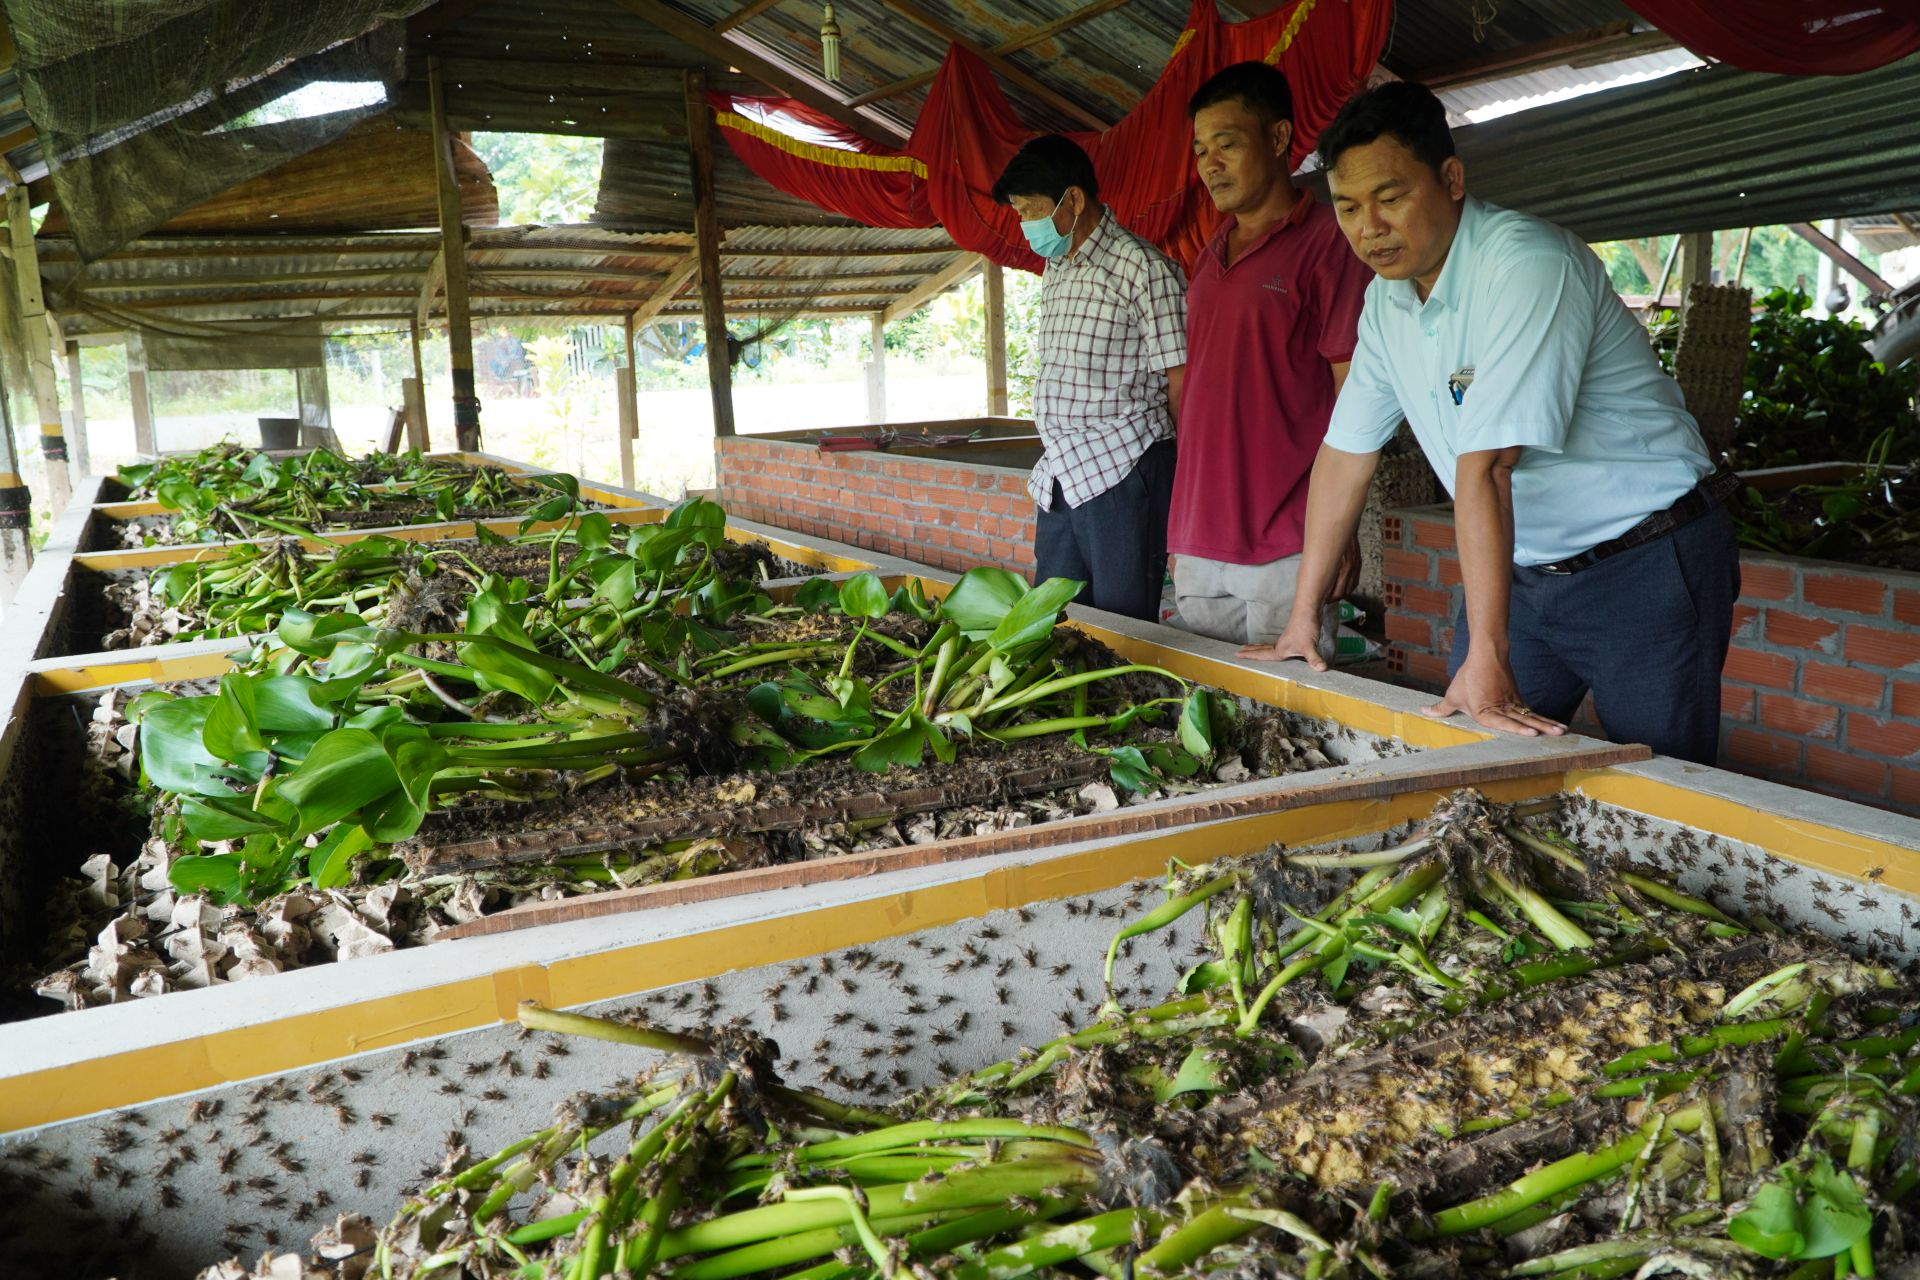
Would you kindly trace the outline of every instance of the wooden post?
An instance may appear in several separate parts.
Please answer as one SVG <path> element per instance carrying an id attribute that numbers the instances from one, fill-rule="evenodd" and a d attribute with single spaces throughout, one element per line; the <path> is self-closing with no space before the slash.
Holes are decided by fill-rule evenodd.
<path id="1" fill-rule="evenodd" d="M 68 339 L 64 344 L 71 406 L 66 415 L 66 425 L 74 467 L 83 477 L 92 473 L 84 397 L 79 342 Z"/>
<path id="2" fill-rule="evenodd" d="M 1684 323 L 1691 286 L 1696 283 L 1710 283 L 1713 259 L 1714 232 L 1694 232 L 1681 235 L 1678 241 L 1679 256 L 1676 271 L 1680 304 L 1676 312 Z"/>
<path id="3" fill-rule="evenodd" d="M 622 487 L 632 489 L 635 481 L 635 463 L 634 454 L 638 423 L 636 347 L 636 324 L 632 314 L 626 317 L 624 325 L 625 366 L 616 371 L 618 446 Z"/>
<path id="4" fill-rule="evenodd" d="M 440 60 L 437 55 L 428 58 L 430 108 L 444 273 L 445 304 L 449 339 L 449 357 L 457 448 L 471 452 L 480 448 L 480 423 L 474 371 L 466 255 L 466 236 L 452 153 L 452 140 L 447 128 L 445 99 Z"/>
<path id="5" fill-rule="evenodd" d="M 26 187 L 17 183 L 7 191 L 7 210 L 13 264 L 33 399 L 40 423 L 40 442 L 47 473 L 49 507 L 56 516 L 65 509 L 71 492 L 67 447 L 60 415 L 58 390 Z"/>
<path id="6" fill-rule="evenodd" d="M 690 159 L 695 199 L 695 230 L 698 249 L 704 334 L 716 438 L 735 435 L 734 411 L 731 393 L 731 365 L 720 272 L 720 228 L 715 201 L 711 118 L 706 96 L 706 77 L 700 68 L 685 72 L 685 87 Z"/>
<path id="7" fill-rule="evenodd" d="M 867 370 L 868 419 L 870 423 L 878 425 L 887 422 L 885 334 L 885 318 L 883 313 L 876 313 L 871 317 L 870 348 Z"/>
<path id="8" fill-rule="evenodd" d="M 1000 263 L 988 261 L 984 270 L 984 299 L 985 357 L 987 384 L 987 415 L 1003 417 L 1009 415 L 1009 399 L 1005 315 L 1004 273 Z"/>
<path id="9" fill-rule="evenodd" d="M 430 435 L 427 415 L 421 339 L 421 326 L 417 319 L 410 319 L 409 324 L 413 377 L 403 381 L 403 395 L 412 395 L 409 404 L 409 446 L 424 453 L 430 450 Z"/>
<path id="10" fill-rule="evenodd" d="M 31 517 L 31 496 L 19 471 L 10 413 L 4 388 L 0 388 L 0 606 L 9 605 L 32 563 Z"/>
<path id="11" fill-rule="evenodd" d="M 150 391 L 143 340 L 138 332 L 127 334 L 126 343 L 129 393 L 134 426 L 135 450 L 139 455 L 149 457 L 157 455 L 154 415 Z"/>
<path id="12" fill-rule="evenodd" d="M 326 367 L 324 363 L 318 368 L 295 368 L 294 373 L 294 393 L 300 397 L 300 444 L 307 449 L 318 447 L 333 447 L 325 442 L 334 430 L 334 403 L 326 391 Z"/>

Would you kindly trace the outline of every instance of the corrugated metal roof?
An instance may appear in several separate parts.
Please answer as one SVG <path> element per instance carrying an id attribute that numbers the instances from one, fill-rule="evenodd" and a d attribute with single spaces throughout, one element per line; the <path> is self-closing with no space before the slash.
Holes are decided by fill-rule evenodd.
<path id="1" fill-rule="evenodd" d="M 1545 105 L 1564 98 L 1598 92 L 1610 87 L 1639 82 L 1703 65 L 1700 59 L 1685 49 L 1675 48 L 1590 66 L 1564 66 L 1437 91 L 1448 108 L 1450 118 L 1463 125 Z"/>
<path id="2" fill-rule="evenodd" d="M 1494 53 L 1628 20 L 1646 26 L 1619 0 L 1437 0 L 1398 0 L 1389 44 L 1381 60 L 1398 75 L 1410 77 L 1433 68 L 1457 66 Z M 1476 13 L 1486 16 L 1484 22 L 1475 22 Z"/>
<path id="3" fill-rule="evenodd" d="M 1920 55 L 1889 67 L 1846 77 L 1770 76 L 1722 67 L 1702 68 L 1521 113 L 1455 132 L 1473 190 L 1486 198 L 1560 222 L 1590 241 L 1858 215 L 1920 206 L 1920 129 L 1915 129 L 1911 104 L 1920 100 Z"/>
<path id="4" fill-rule="evenodd" d="M 42 238 L 41 261 L 51 306 L 74 333 L 138 327 L 173 328 L 246 319 L 346 321 L 401 318 L 410 313 L 439 243 L 432 234 L 366 234 L 340 237 L 153 237 L 82 269 L 70 243 L 59 237 Z M 616 321 L 651 301 L 694 249 L 686 233 L 624 233 L 586 225 L 482 229 L 470 241 L 470 293 L 474 315 L 484 318 L 601 315 Z M 721 273 L 730 316 L 769 310 L 826 313 L 879 311 L 965 256 L 940 231 L 748 226 L 727 232 Z M 697 276 L 684 279 L 658 315 L 693 318 L 700 310 Z"/>

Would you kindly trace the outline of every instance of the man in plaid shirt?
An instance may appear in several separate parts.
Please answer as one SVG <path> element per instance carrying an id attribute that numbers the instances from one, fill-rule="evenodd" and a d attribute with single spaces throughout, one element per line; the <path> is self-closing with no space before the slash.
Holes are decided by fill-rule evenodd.
<path id="1" fill-rule="evenodd" d="M 1088 582 L 1079 602 L 1136 617 L 1157 621 L 1166 565 L 1166 535 L 1174 472 L 1174 423 L 1186 358 L 1185 280 L 1181 270 L 1150 244 L 1128 231 L 1098 202 L 1098 184 L 1091 161 L 1077 145 L 1062 136 L 1042 136 L 1024 146 L 998 179 L 992 195 L 1018 212 L 1029 244 L 1047 262 L 1042 285 L 1035 415 L 1045 450 L 1028 481 L 1038 509 L 1035 539 L 1036 580 L 1067 576 Z"/>

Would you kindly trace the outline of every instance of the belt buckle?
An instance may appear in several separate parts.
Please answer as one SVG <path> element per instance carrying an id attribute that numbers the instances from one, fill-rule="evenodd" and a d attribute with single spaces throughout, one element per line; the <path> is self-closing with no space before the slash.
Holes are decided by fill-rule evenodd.
<path id="1" fill-rule="evenodd" d="M 1564 562 L 1556 562 L 1549 564 L 1544 564 L 1536 566 L 1539 571 L 1556 576 L 1569 576 L 1574 571 L 1570 568 L 1565 566 Z"/>

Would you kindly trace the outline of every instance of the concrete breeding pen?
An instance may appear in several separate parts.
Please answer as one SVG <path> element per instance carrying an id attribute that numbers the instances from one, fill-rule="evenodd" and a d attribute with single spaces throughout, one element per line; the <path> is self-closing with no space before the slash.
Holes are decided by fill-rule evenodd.
<path id="1" fill-rule="evenodd" d="M 358 963 L 350 983 L 319 972 L 33 1023 L 8 1052 L 6 1168 L 33 1175 L 39 1190 L 14 1202 L 15 1255 L 109 1268 L 119 1240 L 144 1242 L 156 1274 L 184 1274 L 230 1253 L 291 1246 L 342 1209 L 385 1219 L 399 1192 L 455 1143 L 488 1152 L 542 1122 L 550 1105 L 581 1089 L 602 1089 L 644 1067 L 651 1056 L 631 1048 L 526 1036 L 501 1023 L 523 998 L 690 1029 L 737 1019 L 780 1044 L 787 1082 L 858 1098 L 980 1067 L 1091 1016 L 1101 996 L 1101 958 L 1119 925 L 1158 895 L 1154 880 L 1172 858 L 1188 864 L 1255 853 L 1277 840 L 1290 847 L 1386 844 L 1446 795 L 1410 775 L 1396 797 L 1328 802 L 1182 828 L 881 873 L 849 884 L 801 885 L 639 916 L 574 922 Z M 1913 956 L 1920 889 L 1909 854 L 1920 838 L 1913 821 L 1859 809 L 1816 822 L 1791 791 L 1722 774 L 1656 762 L 1592 770 L 1553 769 L 1482 786 L 1497 800 L 1566 796 L 1567 830 L 1589 848 L 1610 842 L 1731 909 L 1762 893 L 1779 922 L 1827 931 L 1885 955 Z M 1144 994 L 1171 991 L 1198 938 L 1198 916 L 1127 952 L 1122 982 Z M 883 1057 L 912 991 L 943 996 L 933 1033 Z M 109 1246 L 90 1223 L 138 1223 Z M 167 1168 L 117 1186 L 113 1169 Z M 231 1198 L 216 1192 L 229 1175 L 243 1188 Z M 182 1040 L 183 1017 L 200 1033 Z"/>
<path id="2" fill-rule="evenodd" d="M 110 1275 L 116 1248 L 145 1249 L 154 1274 L 185 1274 L 229 1255 L 293 1247 L 343 1209 L 384 1220 L 398 1193 L 453 1140 L 487 1152 L 542 1121 L 552 1102 L 632 1073 L 648 1059 L 632 1049 L 524 1038 L 510 1024 L 519 1001 L 643 1014 L 665 1025 L 698 1028 L 737 1019 L 779 1042 L 790 1083 L 873 1098 L 999 1059 L 1095 1012 L 1105 945 L 1168 865 L 1340 842 L 1374 842 L 1418 819 L 1459 785 L 1508 801 L 1567 793 L 1570 835 L 1623 848 L 1731 909 L 1764 894 L 1779 922 L 1824 930 L 1864 953 L 1910 961 L 1920 943 L 1920 825 L 1671 761 L 1635 762 L 1645 752 L 1580 739 L 1522 742 L 1419 717 L 1416 695 L 1348 677 L 1243 666 L 1220 644 L 1091 612 L 1073 621 L 1129 661 L 1149 660 L 1255 703 L 1282 708 L 1326 746 L 1326 767 L 997 833 L 565 899 L 480 918 L 425 947 L 13 1023 L 0 1048 L 0 1169 L 22 1181 L 11 1230 L 25 1257 Z M 13 713 L 0 752 L 8 841 L 0 886 L 7 940 L 16 947 L 49 872 L 77 861 L 70 784 L 85 702 L 105 686 L 201 679 L 225 669 L 238 642 L 212 641 L 122 653 L 42 656 L 91 559 L 53 548 L 41 558 L 5 638 L 25 673 L 6 696 Z M 915 576 L 911 565 L 736 522 L 729 536 L 767 539 L 782 558 L 834 574 L 866 566 L 893 581 Z M 1173 988 L 1198 916 L 1171 947 L 1139 946 L 1123 981 L 1143 996 Z M 901 985 L 927 992 L 934 1034 L 884 1054 Z M 96 513 L 76 506 L 55 533 L 69 545 Z M 613 507 L 645 497 L 606 489 L 593 496 Z M 657 520 L 661 509 L 634 505 L 616 516 Z M 931 595 L 949 581 L 920 572 Z"/>

